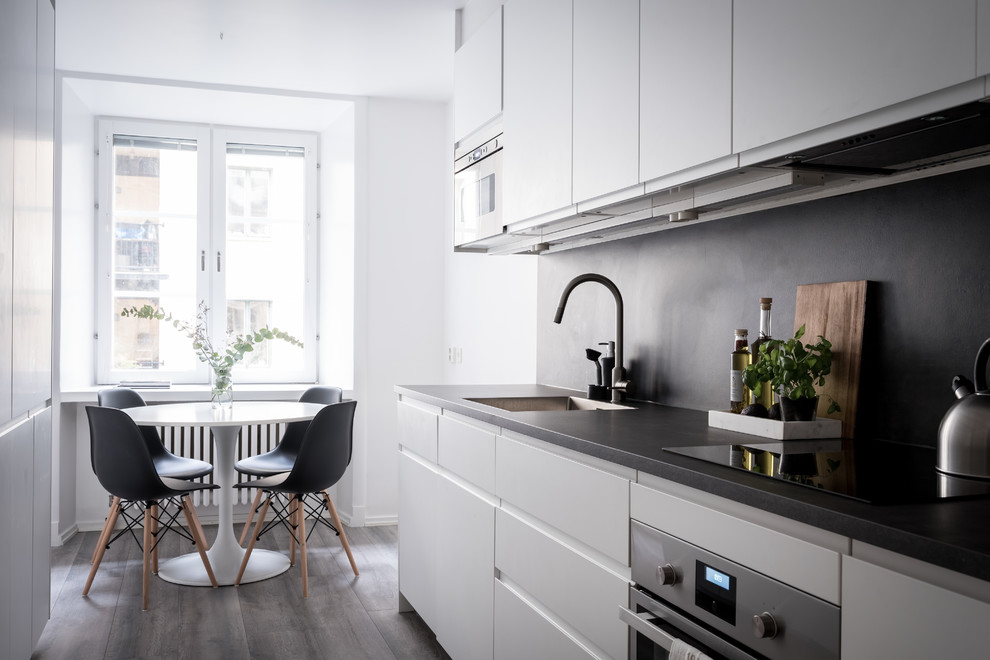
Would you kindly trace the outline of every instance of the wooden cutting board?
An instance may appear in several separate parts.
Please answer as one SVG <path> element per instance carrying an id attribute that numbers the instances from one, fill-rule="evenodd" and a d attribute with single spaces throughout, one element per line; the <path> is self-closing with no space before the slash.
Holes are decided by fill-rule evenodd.
<path id="1" fill-rule="evenodd" d="M 807 327 L 802 342 L 815 343 L 819 334 L 832 343 L 833 361 L 831 371 L 824 386 L 818 389 L 820 396 L 818 415 L 842 420 L 842 438 L 854 438 L 858 402 L 868 281 L 854 281 L 801 285 L 797 286 L 794 331 L 803 324 Z M 830 396 L 839 403 L 842 411 L 829 415 L 824 414 L 831 403 Z"/>

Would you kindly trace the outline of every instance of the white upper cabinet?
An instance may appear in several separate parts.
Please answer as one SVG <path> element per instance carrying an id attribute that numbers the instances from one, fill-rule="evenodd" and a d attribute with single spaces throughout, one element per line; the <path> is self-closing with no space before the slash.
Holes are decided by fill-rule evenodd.
<path id="1" fill-rule="evenodd" d="M 990 74 L 990 0 L 978 0 L 977 13 L 977 66 L 976 75 L 979 76 Z"/>
<path id="2" fill-rule="evenodd" d="M 756 0 L 735 3 L 733 42 L 733 152 L 739 152 L 970 80 L 975 76 L 976 49 L 974 24 L 977 0 L 833 0 L 829 2 L 794 2 L 790 0 Z"/>
<path id="3" fill-rule="evenodd" d="M 503 129 L 509 145 L 504 151 L 503 223 L 508 224 L 567 207 L 572 203 L 572 0 L 509 0 L 504 6 L 504 96 Z"/>
<path id="4" fill-rule="evenodd" d="M 697 0 L 690 2 L 671 0 L 642 0 L 640 13 L 640 179 L 647 181 L 728 155 L 732 152 L 732 0 Z"/>
<path id="5" fill-rule="evenodd" d="M 573 37 L 574 41 L 573 68 L 573 199 L 580 202 L 638 184 L 639 62 L 639 0 L 613 0 L 605 4 L 599 0 L 573 0 Z"/>
<path id="6" fill-rule="evenodd" d="M 502 110 L 502 9 L 500 5 L 468 40 L 456 51 L 454 59 L 454 94 L 453 117 L 454 137 L 458 142 L 497 116 Z"/>

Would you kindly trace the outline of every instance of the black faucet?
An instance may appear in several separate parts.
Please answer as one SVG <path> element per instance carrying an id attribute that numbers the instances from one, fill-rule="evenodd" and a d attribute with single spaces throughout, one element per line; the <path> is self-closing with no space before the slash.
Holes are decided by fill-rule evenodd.
<path id="1" fill-rule="evenodd" d="M 584 282 L 597 282 L 603 285 L 612 293 L 615 300 L 616 312 L 615 363 L 612 371 L 611 380 L 611 402 L 616 403 L 622 402 L 623 394 L 631 387 L 631 381 L 625 379 L 625 373 L 623 367 L 623 304 L 621 295 L 615 284 L 604 276 L 592 273 L 587 273 L 574 278 L 566 285 L 559 302 L 554 319 L 554 323 L 561 323 L 566 303 L 571 292 L 575 287 Z"/>

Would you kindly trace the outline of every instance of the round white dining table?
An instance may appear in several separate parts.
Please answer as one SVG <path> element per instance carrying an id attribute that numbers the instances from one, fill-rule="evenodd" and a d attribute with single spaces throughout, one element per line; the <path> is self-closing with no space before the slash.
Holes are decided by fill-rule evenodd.
<path id="1" fill-rule="evenodd" d="M 243 425 L 282 423 L 311 420 L 325 404 L 292 402 L 254 401 L 235 401 L 231 408 L 214 408 L 212 403 L 183 403 L 154 405 L 123 409 L 139 426 L 210 426 L 216 451 L 214 469 L 215 483 L 219 484 L 219 520 L 217 537 L 207 554 L 219 585 L 233 585 L 245 552 L 239 544 L 233 528 L 233 496 L 236 479 L 234 466 L 238 433 Z M 168 560 L 160 567 L 159 576 L 169 582 L 194 586 L 212 586 L 199 553 L 194 552 Z M 285 554 L 255 548 L 240 582 L 253 582 L 273 577 L 289 569 L 289 559 Z"/>

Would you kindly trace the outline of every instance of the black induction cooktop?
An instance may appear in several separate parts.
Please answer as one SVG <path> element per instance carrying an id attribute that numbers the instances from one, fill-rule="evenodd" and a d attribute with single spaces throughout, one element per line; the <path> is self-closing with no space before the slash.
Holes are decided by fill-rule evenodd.
<path id="1" fill-rule="evenodd" d="M 759 439 L 754 443 L 665 448 L 670 452 L 818 490 L 875 504 L 920 503 L 952 498 L 990 496 L 990 480 L 972 479 L 945 475 L 936 471 L 936 452 L 935 448 L 883 440 L 860 440 L 844 439 L 765 441 Z"/>

